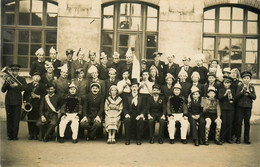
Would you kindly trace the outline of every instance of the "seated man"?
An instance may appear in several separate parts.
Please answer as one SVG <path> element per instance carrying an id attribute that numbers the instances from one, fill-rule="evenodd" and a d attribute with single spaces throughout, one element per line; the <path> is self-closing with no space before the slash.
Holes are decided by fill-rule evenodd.
<path id="1" fill-rule="evenodd" d="M 59 141 L 60 143 L 64 143 L 64 134 L 68 123 L 71 122 L 72 138 L 73 143 L 77 143 L 78 132 L 79 124 L 79 117 L 82 113 L 82 109 L 81 100 L 77 95 L 77 86 L 72 82 L 69 87 L 69 93 L 65 99 L 64 103 L 61 108 L 61 120 L 59 126 L 59 133 L 60 137 L 61 137 Z"/>
<path id="2" fill-rule="evenodd" d="M 83 118 L 80 122 L 80 126 L 84 129 L 88 130 L 88 135 L 86 139 L 86 140 L 93 139 L 93 140 L 96 139 L 96 135 L 97 131 L 101 128 L 101 118 L 104 111 L 104 103 L 105 99 L 104 96 L 99 93 L 101 87 L 99 83 L 98 83 L 95 82 L 90 85 L 91 92 L 87 94 L 87 95 L 84 102 L 83 111 Z"/>
<path id="3" fill-rule="evenodd" d="M 141 145 L 141 141 L 143 133 L 144 125 L 144 117 L 145 109 L 144 111 L 145 105 L 143 97 L 138 94 L 138 90 L 139 84 L 136 79 L 133 79 L 131 83 L 131 93 L 127 96 L 125 98 L 123 104 L 123 111 L 125 119 L 124 120 L 125 128 L 125 132 L 126 140 L 125 144 L 128 145 L 130 144 L 130 140 L 131 132 L 135 132 L 136 137 L 137 141 L 137 145 Z"/>
<path id="4" fill-rule="evenodd" d="M 187 114 L 187 106 L 184 98 L 181 94 L 181 90 L 182 88 L 180 84 L 178 83 L 176 83 L 173 88 L 173 96 L 170 96 L 168 99 L 167 107 L 168 121 L 169 121 L 168 125 L 168 129 L 170 140 L 170 144 L 174 144 L 175 130 L 175 125 L 177 121 L 180 122 L 181 126 L 181 141 L 183 144 L 187 144 L 187 142 L 186 137 L 189 124 Z"/>
<path id="5" fill-rule="evenodd" d="M 40 142 L 42 140 L 42 136 L 44 136 L 44 141 L 47 142 L 49 138 L 50 133 L 52 132 L 57 125 L 58 121 L 58 115 L 60 108 L 62 104 L 62 98 L 56 94 L 55 93 L 55 88 L 53 84 L 48 84 L 47 86 L 47 90 L 48 94 L 44 97 L 43 97 L 41 101 L 39 111 L 40 109 L 40 118 L 37 122 L 36 124 L 39 128 L 40 132 L 39 134 L 39 138 Z"/>

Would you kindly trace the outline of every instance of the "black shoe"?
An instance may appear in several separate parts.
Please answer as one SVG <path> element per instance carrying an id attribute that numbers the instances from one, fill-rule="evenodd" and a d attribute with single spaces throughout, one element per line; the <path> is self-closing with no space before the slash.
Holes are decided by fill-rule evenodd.
<path id="1" fill-rule="evenodd" d="M 174 139 L 170 139 L 170 144 L 174 144 Z"/>
<path id="2" fill-rule="evenodd" d="M 205 144 L 205 140 L 201 139 L 200 138 L 199 143 L 200 145 L 204 145 Z"/>
<path id="3" fill-rule="evenodd" d="M 181 139 L 181 141 L 183 144 L 187 144 L 187 140 L 185 139 Z"/>
<path id="4" fill-rule="evenodd" d="M 130 140 L 126 140 L 125 143 L 125 145 L 130 145 Z"/>
<path id="5" fill-rule="evenodd" d="M 233 144 L 233 140 L 231 139 L 226 141 L 228 142 L 226 143 Z"/>
<path id="6" fill-rule="evenodd" d="M 195 140 L 194 143 L 195 146 L 199 146 L 199 140 Z"/>
<path id="7" fill-rule="evenodd" d="M 149 144 L 154 144 L 154 137 L 151 137 L 149 142 L 151 143 Z"/>
<path id="8" fill-rule="evenodd" d="M 8 136 L 8 140 L 13 140 L 13 138 L 9 137 Z"/>
<path id="9" fill-rule="evenodd" d="M 38 140 L 38 136 L 36 136 L 38 135 L 34 136 L 33 140 L 34 138 L 34 140 Z"/>
<path id="10" fill-rule="evenodd" d="M 163 144 L 163 139 L 161 138 L 159 138 L 158 141 L 159 144 Z"/>
<path id="11" fill-rule="evenodd" d="M 43 139 L 44 142 L 48 142 L 48 137 L 46 135 Z"/>
<path id="12" fill-rule="evenodd" d="M 31 134 L 28 138 L 28 140 L 33 140 L 34 136 L 31 136 Z"/>
<path id="13" fill-rule="evenodd" d="M 222 142 L 219 140 L 215 140 L 215 144 L 220 145 L 222 145 Z"/>
<path id="14" fill-rule="evenodd" d="M 248 140 L 245 140 L 244 143 L 247 144 L 251 144 L 251 142 L 248 138 Z"/>
<path id="15" fill-rule="evenodd" d="M 141 145 L 141 143 L 142 145 L 141 140 L 137 140 L 136 144 L 139 145 Z"/>
<path id="16" fill-rule="evenodd" d="M 74 139 L 71 141 L 75 144 L 78 142 L 77 139 Z"/>
<path id="17" fill-rule="evenodd" d="M 18 140 L 18 138 L 16 137 L 14 137 L 13 140 Z"/>
<path id="18" fill-rule="evenodd" d="M 236 139 L 236 144 L 240 144 L 241 143 L 241 139 L 239 138 Z"/>
<path id="19" fill-rule="evenodd" d="M 60 137 L 59 139 L 59 143 L 64 143 L 64 137 Z"/>
<path id="20" fill-rule="evenodd" d="M 208 140 L 205 140 L 204 145 L 207 145 L 208 147 L 209 143 Z"/>

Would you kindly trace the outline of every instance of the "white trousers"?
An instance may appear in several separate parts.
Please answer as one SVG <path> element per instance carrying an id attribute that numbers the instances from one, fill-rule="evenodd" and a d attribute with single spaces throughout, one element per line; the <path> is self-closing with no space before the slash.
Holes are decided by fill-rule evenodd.
<path id="1" fill-rule="evenodd" d="M 183 114 L 181 113 L 179 114 L 173 114 L 174 116 L 174 118 L 172 118 L 168 117 L 168 130 L 170 139 L 174 139 L 175 133 L 176 128 L 175 127 L 176 121 L 180 122 L 181 126 L 180 131 L 181 129 L 181 139 L 186 139 L 187 131 L 189 126 L 189 122 L 183 118 Z"/>
<path id="2" fill-rule="evenodd" d="M 60 137 L 64 137 L 65 130 L 68 123 L 71 122 L 72 138 L 73 140 L 77 139 L 78 134 L 79 122 L 79 118 L 76 118 L 77 113 L 68 113 L 66 114 L 67 116 L 63 119 L 61 119 L 59 126 L 59 133 Z"/>

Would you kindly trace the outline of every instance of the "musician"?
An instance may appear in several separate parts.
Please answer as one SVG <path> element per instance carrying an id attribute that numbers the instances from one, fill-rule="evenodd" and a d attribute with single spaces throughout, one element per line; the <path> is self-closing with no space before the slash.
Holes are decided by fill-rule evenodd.
<path id="1" fill-rule="evenodd" d="M 49 93 L 46 95 L 41 99 L 39 111 L 40 111 L 40 117 L 36 123 L 36 124 L 39 128 L 39 141 L 42 141 L 42 137 L 44 142 L 46 142 L 49 140 L 50 136 L 50 135 L 54 130 L 58 123 L 58 114 L 60 111 L 60 110 L 62 103 L 62 98 L 58 95 L 55 92 L 55 86 L 52 84 L 48 84 L 47 87 L 46 91 Z"/>
<path id="2" fill-rule="evenodd" d="M 84 129 L 88 130 L 88 134 L 86 138 L 86 140 L 92 139 L 93 140 L 97 139 L 96 138 L 97 131 L 100 130 L 101 126 L 101 120 L 104 110 L 104 103 L 105 99 L 104 96 L 99 93 L 101 88 L 100 84 L 96 82 L 93 82 L 90 86 L 91 91 L 88 93 L 84 102 L 83 111 L 83 117 L 81 121 L 80 122 L 80 126 Z"/>
<path id="3" fill-rule="evenodd" d="M 31 140 L 38 140 L 39 129 L 36 125 L 36 121 L 38 120 L 40 116 L 39 112 L 40 102 L 42 98 L 46 93 L 45 85 L 41 82 L 40 83 L 41 77 L 39 72 L 35 72 L 32 77 L 32 82 L 28 84 L 28 90 L 24 92 L 23 97 L 24 102 L 25 104 L 28 103 L 31 105 L 32 109 L 27 113 L 28 123 L 28 129 L 29 135 L 28 139 Z"/>
<path id="4" fill-rule="evenodd" d="M 244 119 L 244 143 L 249 144 L 251 144 L 250 137 L 250 121 L 252 109 L 252 104 L 254 99 L 255 100 L 256 99 L 256 95 L 254 86 L 251 83 L 250 85 L 251 76 L 252 78 L 252 73 L 248 71 L 245 71 L 241 73 L 242 81 L 243 81 L 243 85 L 239 85 L 236 92 L 237 106 L 237 113 L 238 115 L 236 133 L 236 142 L 238 145 L 241 141 L 241 135 L 242 123 Z"/>
<path id="5" fill-rule="evenodd" d="M 116 70 L 117 72 L 116 78 L 120 80 L 122 79 L 122 71 L 124 68 L 124 63 L 120 61 L 120 54 L 118 52 L 114 52 L 114 54 L 112 56 L 113 60 L 112 64 L 108 65 L 108 68 L 112 68 Z"/>
<path id="6" fill-rule="evenodd" d="M 187 144 L 187 142 L 186 137 L 189 124 L 187 114 L 187 105 L 184 96 L 181 95 L 181 91 L 182 87 L 181 86 L 178 82 L 174 85 L 173 90 L 173 96 L 170 96 L 168 99 L 167 106 L 168 124 L 168 129 L 170 140 L 170 144 L 174 144 L 175 132 L 175 127 L 176 121 L 179 121 L 181 125 L 181 141 L 183 144 Z"/>
<path id="7" fill-rule="evenodd" d="M 45 88 L 48 84 L 52 83 L 55 79 L 57 79 L 54 74 L 54 68 L 51 62 L 47 61 L 45 61 L 45 65 L 46 73 L 42 75 L 40 82 L 44 84 Z"/>
<path id="8" fill-rule="evenodd" d="M 50 60 L 50 61 L 52 64 L 54 68 L 54 77 L 59 78 L 60 74 L 60 69 L 57 68 L 61 66 L 61 61 L 57 59 L 57 53 L 56 48 L 55 50 L 52 46 L 49 52 Z"/>
<path id="9" fill-rule="evenodd" d="M 45 54 L 43 48 L 39 48 L 35 53 L 35 54 L 37 58 L 37 60 L 32 62 L 31 68 L 29 73 L 31 76 L 35 73 L 33 72 L 39 72 L 41 75 L 42 76 L 46 71 L 44 64 L 45 66 Z"/>
<path id="10" fill-rule="evenodd" d="M 124 101 L 123 102 L 123 110 L 125 129 L 125 137 L 126 139 L 125 144 L 127 145 L 131 144 L 130 143 L 131 134 L 134 134 L 136 136 L 137 142 L 136 140 L 137 145 L 141 145 L 142 144 L 141 140 L 142 140 L 143 131 L 144 127 L 144 122 L 145 118 L 144 115 L 146 111 L 145 110 L 145 106 L 144 99 L 140 95 L 138 92 L 139 84 L 137 81 L 137 79 L 132 79 L 131 84 L 131 93 L 125 97 Z"/>
<path id="11" fill-rule="evenodd" d="M 162 85 L 165 83 L 165 74 L 166 76 L 165 69 L 165 64 L 164 62 L 160 60 L 162 55 L 162 53 L 160 52 L 154 52 L 153 55 L 154 61 L 151 62 L 148 66 L 148 67 L 151 71 L 151 67 L 154 66 L 155 66 L 158 71 L 158 75 L 157 73 L 158 76 L 159 84 Z"/>
<path id="12" fill-rule="evenodd" d="M 108 60 L 107 56 L 103 51 L 100 56 L 100 64 L 97 66 L 99 74 L 99 79 L 104 80 L 108 79 L 109 77 L 108 72 L 108 68 L 107 66 Z"/>
<path id="13" fill-rule="evenodd" d="M 80 68 L 83 68 L 84 69 L 87 63 L 88 62 L 84 60 L 85 54 L 82 50 L 79 50 L 78 54 L 77 55 L 77 59 L 72 62 L 71 69 L 71 79 L 77 78 L 76 77 L 76 70 Z"/>
<path id="14" fill-rule="evenodd" d="M 191 59 L 189 57 L 185 56 L 184 55 L 182 59 L 183 63 L 183 66 L 180 66 L 180 71 L 185 70 L 183 71 L 187 72 L 187 76 L 188 74 L 186 81 L 190 83 L 192 83 L 191 78 L 191 74 L 192 76 L 193 69 L 190 65 L 190 63 Z"/>
<path id="15" fill-rule="evenodd" d="M 67 64 L 64 64 L 63 66 L 59 68 L 61 71 L 61 73 L 59 74 L 61 74 L 59 78 L 53 81 L 53 85 L 55 86 L 56 90 L 56 92 L 59 96 L 64 97 L 68 94 L 69 84 L 70 84 L 68 78 L 67 79 L 68 75 L 68 71 Z"/>
<path id="16" fill-rule="evenodd" d="M 224 76 L 223 79 L 224 79 L 223 82 L 224 87 L 223 88 L 219 90 L 218 98 L 220 103 L 221 113 L 221 118 L 222 122 L 221 129 L 221 140 L 223 144 L 225 141 L 231 144 L 233 143 L 232 137 L 232 133 L 234 113 L 234 103 L 235 91 L 232 87 L 231 89 L 232 78 L 228 76 Z"/>
<path id="17" fill-rule="evenodd" d="M 69 86 L 69 94 L 67 95 L 61 108 L 61 120 L 59 124 L 59 133 L 60 137 L 59 141 L 60 143 L 64 143 L 64 134 L 68 123 L 71 122 L 71 125 L 70 125 L 72 132 L 72 141 L 73 143 L 77 143 L 79 141 L 77 141 L 79 125 L 79 121 L 80 117 L 82 114 L 82 107 L 81 98 L 77 96 L 77 86 L 72 82 Z"/>
<path id="18" fill-rule="evenodd" d="M 202 54 L 199 54 L 195 55 L 195 60 L 196 66 L 193 67 L 193 71 L 197 71 L 199 73 L 200 77 L 199 83 L 200 83 L 204 85 L 207 81 L 207 75 L 208 71 L 206 67 L 203 66 L 203 61 L 204 55 Z"/>
<path id="19" fill-rule="evenodd" d="M 1 89 L 3 93 L 7 92 L 5 96 L 5 104 L 7 121 L 7 132 L 8 140 L 18 140 L 19 123 L 20 119 L 22 102 L 22 91 L 26 91 L 27 89 L 27 85 L 26 80 L 22 77 L 18 75 L 19 70 L 21 66 L 16 64 L 13 64 L 8 67 L 11 69 L 11 74 L 13 78 L 9 76 L 5 81 Z"/>
<path id="20" fill-rule="evenodd" d="M 123 79 L 117 83 L 118 90 L 119 94 L 122 98 L 123 100 L 129 93 L 130 95 L 131 90 L 130 88 L 131 82 L 129 78 L 129 74 L 130 75 L 128 70 L 126 69 L 125 68 L 122 72 L 122 77 Z"/>
<path id="21" fill-rule="evenodd" d="M 165 72 L 166 74 L 169 73 L 175 78 L 177 78 L 179 70 L 179 65 L 174 62 L 175 58 L 175 56 L 173 55 L 169 55 L 167 56 L 168 62 L 168 63 L 165 67 Z"/>
<path id="22" fill-rule="evenodd" d="M 117 84 L 119 81 L 120 80 L 116 78 L 117 74 L 117 72 L 114 68 L 110 68 L 109 71 L 109 77 L 106 81 L 105 79 L 106 91 L 106 97 L 110 96 L 109 95 L 109 91 L 111 86 L 113 85 L 117 85 Z"/>
<path id="23" fill-rule="evenodd" d="M 98 70 L 96 66 L 92 65 L 88 70 L 88 72 L 91 76 L 91 78 L 87 86 L 87 92 L 90 92 L 91 88 L 90 87 L 92 83 L 99 83 L 100 87 L 100 89 L 99 93 L 104 96 L 106 95 L 106 86 L 104 81 L 98 78 L 99 74 Z"/>
<path id="24" fill-rule="evenodd" d="M 71 49 L 67 49 L 66 52 L 66 61 L 65 59 L 62 63 L 61 61 L 61 66 L 64 66 L 62 65 L 67 64 L 68 72 L 68 78 L 70 81 L 71 77 L 71 68 L 73 60 L 72 59 L 74 51 Z"/>

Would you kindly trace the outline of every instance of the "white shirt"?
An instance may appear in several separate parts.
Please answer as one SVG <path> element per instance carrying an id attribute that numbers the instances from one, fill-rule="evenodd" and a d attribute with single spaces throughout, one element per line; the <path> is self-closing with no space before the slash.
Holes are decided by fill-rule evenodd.
<path id="1" fill-rule="evenodd" d="M 144 84 L 144 86 L 139 89 L 139 93 L 142 94 L 150 94 L 151 90 L 152 92 L 152 87 L 154 83 L 149 81 L 149 80 L 145 81 L 140 82 L 140 85 Z"/>

